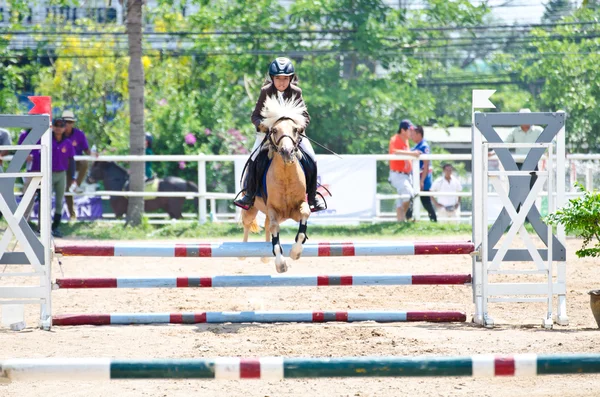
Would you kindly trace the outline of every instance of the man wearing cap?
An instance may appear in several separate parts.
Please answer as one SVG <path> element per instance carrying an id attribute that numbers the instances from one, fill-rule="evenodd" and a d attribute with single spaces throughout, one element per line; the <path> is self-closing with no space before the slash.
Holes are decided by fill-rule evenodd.
<path id="1" fill-rule="evenodd" d="M 85 154 L 89 156 L 91 152 L 90 151 L 87 139 L 85 133 L 81 130 L 74 127 L 76 120 L 73 112 L 69 110 L 65 110 L 62 114 L 62 118 L 66 123 L 64 134 L 72 143 L 76 157 Z M 76 161 L 76 166 L 77 175 L 76 182 L 77 186 L 80 186 L 87 174 L 88 166 L 88 162 L 84 160 Z M 65 196 L 65 201 L 66 201 L 71 220 L 76 220 L 77 216 L 74 207 L 74 201 L 73 196 Z M 66 191 L 70 189 L 71 184 L 66 184 Z"/>
<path id="2" fill-rule="evenodd" d="M 535 143 L 543 130 L 541 127 L 533 125 L 520 125 L 522 126 L 515 127 L 509 134 L 505 140 L 506 143 Z M 532 148 L 514 148 L 514 153 L 518 155 L 527 155 Z M 533 185 L 537 179 L 537 175 L 532 175 L 530 182 L 530 190 L 533 186 Z M 521 169 L 524 161 L 524 159 L 515 160 L 518 168 Z M 524 108 L 519 111 L 519 113 L 531 113 L 530 109 Z M 538 171 L 537 164 L 534 171 Z"/>
<path id="3" fill-rule="evenodd" d="M 396 209 L 397 219 L 400 223 L 406 221 L 406 213 L 409 207 L 411 201 L 415 195 L 411 180 L 412 168 L 411 160 L 390 160 L 390 174 L 388 180 L 397 191 L 398 195 L 407 195 L 410 197 L 404 198 L 399 198 L 396 202 Z M 401 121 L 397 133 L 390 139 L 389 150 L 389 154 L 398 154 L 407 155 L 415 157 L 419 157 L 419 152 L 410 151 L 408 145 L 409 131 L 414 129 L 414 125 L 406 119 Z"/>
<path id="4" fill-rule="evenodd" d="M 74 162 L 75 151 L 71 140 L 65 137 L 66 122 L 61 118 L 53 119 L 52 156 L 52 190 L 55 195 L 55 212 L 52 225 L 52 234 L 56 237 L 63 237 L 58 228 L 61 222 L 62 212 L 62 202 L 67 185 L 75 182 L 75 160 Z"/>

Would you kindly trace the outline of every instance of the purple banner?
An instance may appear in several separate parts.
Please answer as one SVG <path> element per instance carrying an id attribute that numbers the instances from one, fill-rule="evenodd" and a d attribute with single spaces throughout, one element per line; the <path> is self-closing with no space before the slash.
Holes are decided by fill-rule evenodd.
<path id="1" fill-rule="evenodd" d="M 102 219 L 103 212 L 102 207 L 102 199 L 97 196 L 74 196 L 74 206 L 78 220 L 95 220 Z M 30 218 L 34 220 L 38 220 L 39 208 L 39 203 L 36 202 L 32 210 Z M 66 203 L 63 198 L 62 213 L 62 219 L 68 219 L 69 215 Z M 54 214 L 55 202 L 55 198 L 52 196 L 52 205 L 51 218 Z M 20 202 L 21 197 L 17 197 L 17 202 Z"/>

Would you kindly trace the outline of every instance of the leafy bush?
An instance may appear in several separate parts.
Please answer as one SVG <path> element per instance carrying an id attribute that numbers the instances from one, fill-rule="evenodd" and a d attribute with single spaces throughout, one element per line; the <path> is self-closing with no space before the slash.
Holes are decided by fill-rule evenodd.
<path id="1" fill-rule="evenodd" d="M 578 257 L 600 257 L 600 192 L 594 191 L 585 191 L 584 196 L 569 200 L 568 204 L 554 213 L 548 215 L 545 220 L 548 224 L 555 225 L 560 224 L 564 226 L 567 233 L 582 237 L 584 241 L 581 249 L 575 252 Z M 575 184 L 580 190 L 585 190 L 583 185 L 577 183 Z M 591 244 L 595 245 L 588 247 Z"/>

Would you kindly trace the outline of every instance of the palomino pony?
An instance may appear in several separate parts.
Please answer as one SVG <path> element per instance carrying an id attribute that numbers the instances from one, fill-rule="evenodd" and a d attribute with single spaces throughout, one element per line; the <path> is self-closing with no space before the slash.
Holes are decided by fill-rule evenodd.
<path id="1" fill-rule="evenodd" d="M 289 255 L 294 260 L 300 259 L 302 253 L 303 245 L 306 240 L 307 221 L 311 213 L 309 206 L 306 200 L 306 179 L 299 161 L 302 155 L 299 146 L 306 124 L 306 120 L 303 113 L 306 109 L 305 105 L 301 102 L 290 99 L 280 103 L 274 95 L 266 99 L 261 114 L 264 118 L 263 123 L 269 130 L 262 149 L 267 146 L 271 163 L 266 175 L 266 197 L 257 197 L 252 208 L 242 211 L 242 221 L 244 228 L 243 242 L 248 242 L 249 231 L 256 232 L 260 230 L 256 220 L 256 216 L 259 210 L 266 215 L 265 224 L 266 241 L 272 242 L 276 268 L 278 273 L 286 272 L 288 268 L 279 239 L 280 224 L 290 218 L 300 223 L 298 232 Z M 262 262 L 266 263 L 271 259 L 264 257 Z M 261 196 L 265 195 L 264 190 L 260 190 Z"/>

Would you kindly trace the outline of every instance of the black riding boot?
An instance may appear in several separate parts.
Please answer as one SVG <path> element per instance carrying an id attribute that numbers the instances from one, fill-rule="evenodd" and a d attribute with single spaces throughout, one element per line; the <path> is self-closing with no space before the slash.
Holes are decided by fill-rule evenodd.
<path id="1" fill-rule="evenodd" d="M 316 212 L 328 209 L 325 203 L 321 197 L 317 195 L 317 164 L 308 156 L 304 154 L 301 159 L 301 163 L 304 168 L 306 174 L 307 184 L 307 194 L 308 202 L 311 212 Z"/>
<path id="2" fill-rule="evenodd" d="M 250 159 L 246 170 L 244 183 L 243 188 L 244 196 L 240 199 L 234 201 L 235 205 L 245 210 L 249 209 L 253 206 L 256 193 L 256 162 Z"/>
<path id="3" fill-rule="evenodd" d="M 62 214 L 56 212 L 53 218 L 53 222 L 51 227 L 52 229 L 52 235 L 55 237 L 63 237 L 62 233 L 58 230 L 59 225 L 60 226 Z"/>
<path id="4" fill-rule="evenodd" d="M 243 191 L 244 191 L 244 196 L 240 199 L 234 201 L 235 205 L 245 210 L 250 209 L 254 204 L 254 200 L 257 193 L 262 187 L 261 181 L 266 171 L 269 161 L 268 154 L 266 150 L 259 152 L 255 161 L 249 160 L 246 172 Z"/>

